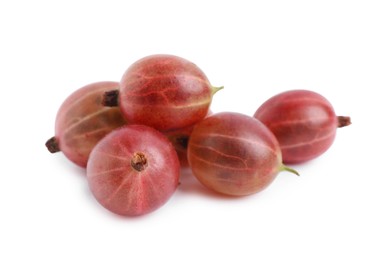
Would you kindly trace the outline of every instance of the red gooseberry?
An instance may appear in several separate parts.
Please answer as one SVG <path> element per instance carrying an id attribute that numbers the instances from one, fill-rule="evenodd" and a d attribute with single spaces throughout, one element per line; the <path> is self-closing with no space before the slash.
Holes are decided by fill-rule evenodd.
<path id="1" fill-rule="evenodd" d="M 259 121 L 253 118 L 242 114 L 229 112 L 218 113 L 206 118 L 195 126 L 189 140 L 188 151 L 188 159 L 194 175 L 203 185 L 215 191 L 223 194 L 239 196 L 252 194 L 261 191 L 273 181 L 279 171 L 286 170 L 297 174 L 297 172 L 283 165 L 281 153 L 278 143 L 275 137 L 266 126 Z"/>
<path id="2" fill-rule="evenodd" d="M 61 105 L 57 113 L 55 125 L 55 136 L 49 139 L 46 143 L 48 150 L 53 153 L 62 151 L 66 157 L 76 164 L 82 167 L 86 167 L 89 155 L 92 149 L 102 137 L 114 129 L 126 124 L 126 120 L 123 118 L 119 109 L 106 107 L 101 104 L 102 100 L 102 96 L 106 91 L 110 91 L 118 88 L 118 82 L 99 82 L 90 84 L 79 89 L 70 95 Z"/>
<path id="3" fill-rule="evenodd" d="M 128 68 L 122 77 L 120 84 L 120 89 L 116 91 L 107 92 L 104 97 L 104 104 L 108 106 L 119 106 L 125 118 L 130 122 L 147 125 L 162 131 L 181 128 L 192 125 L 201 120 L 206 116 L 214 93 L 221 89 L 211 86 L 205 74 L 193 63 L 187 60 L 177 56 L 160 54 L 145 57 L 137 61 Z"/>
<path id="4" fill-rule="evenodd" d="M 95 147 L 92 151 L 87 166 L 87 178 L 89 186 L 93 194 L 99 203 L 107 209 L 117 214 L 127 216 L 132 216 L 141 215 L 152 212 L 167 202 L 177 188 L 180 170 L 178 157 L 173 146 L 163 134 L 156 130 L 147 126 L 141 125 L 128 125 L 113 131 L 102 139 Z"/>
<path id="5" fill-rule="evenodd" d="M 281 148 L 284 163 L 302 163 L 317 157 L 325 152 L 332 144 L 334 140 L 337 128 L 346 126 L 351 123 L 350 118 L 336 115 L 332 106 L 326 98 L 319 94 L 308 90 L 293 90 L 281 93 L 269 99 L 258 108 L 253 117 L 258 119 L 266 125 L 274 134 L 278 140 Z"/>
<path id="6" fill-rule="evenodd" d="M 163 132 L 165 135 L 173 145 L 177 153 L 180 163 L 181 168 L 186 168 L 189 166 L 187 158 L 187 150 L 189 138 L 194 127 L 195 126 L 189 126 L 187 127 Z"/>
<path id="7" fill-rule="evenodd" d="M 181 168 L 188 168 L 189 166 L 188 160 L 187 157 L 187 151 L 188 143 L 189 139 L 194 127 L 194 125 L 187 127 L 163 132 L 174 146 L 177 152 L 180 163 Z M 213 113 L 210 109 L 207 115 L 208 116 L 212 114 Z"/>

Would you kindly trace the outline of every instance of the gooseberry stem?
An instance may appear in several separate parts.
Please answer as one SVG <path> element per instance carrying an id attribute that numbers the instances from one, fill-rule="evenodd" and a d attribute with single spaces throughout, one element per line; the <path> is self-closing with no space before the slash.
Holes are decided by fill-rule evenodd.
<path id="1" fill-rule="evenodd" d="M 350 125 L 351 123 L 351 118 L 346 116 L 337 116 L 338 124 L 338 128 L 344 127 Z"/>
<path id="2" fill-rule="evenodd" d="M 55 153 L 60 151 L 60 149 L 58 140 L 55 136 L 53 137 L 48 140 L 47 140 L 45 144 L 47 148 L 50 151 L 48 152 Z"/>
<path id="3" fill-rule="evenodd" d="M 217 87 L 213 86 L 211 86 L 212 95 L 213 95 L 220 90 L 224 88 L 224 86 Z"/>
<path id="4" fill-rule="evenodd" d="M 281 171 L 287 171 L 292 173 L 298 176 L 300 176 L 300 174 L 295 170 L 291 168 L 284 165 L 281 165 L 280 170 Z"/>
<path id="5" fill-rule="evenodd" d="M 112 90 L 110 91 L 106 91 L 104 94 L 101 102 L 103 106 L 114 107 L 118 106 L 118 104 L 119 90 Z"/>

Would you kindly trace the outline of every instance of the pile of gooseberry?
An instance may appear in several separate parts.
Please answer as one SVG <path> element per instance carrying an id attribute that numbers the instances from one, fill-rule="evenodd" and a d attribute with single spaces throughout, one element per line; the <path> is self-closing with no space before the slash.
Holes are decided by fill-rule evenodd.
<path id="1" fill-rule="evenodd" d="M 202 70 L 193 63 L 183 58 L 171 55 L 151 55 L 134 62 L 125 72 L 120 82 L 99 82 L 90 84 L 77 90 L 64 101 L 57 114 L 55 125 L 55 136 L 46 141 L 46 146 L 51 153 L 62 151 L 69 160 L 86 169 L 86 175 L 89 187 L 96 200 L 107 209 L 117 214 L 127 216 L 136 216 L 150 213 L 166 203 L 178 187 L 181 172 L 182 168 L 189 168 L 198 181 L 211 190 L 229 196 L 242 196 L 254 194 L 261 191 L 271 183 L 280 171 L 288 171 L 298 175 L 297 171 L 285 165 L 301 163 L 314 159 L 328 150 L 334 140 L 337 128 L 350 125 L 350 117 L 336 116 L 332 105 L 322 95 L 308 90 L 292 90 L 278 94 L 268 100 L 259 107 L 253 116 L 232 112 L 211 113 L 210 108 L 213 95 L 223 87 L 213 87 Z"/>

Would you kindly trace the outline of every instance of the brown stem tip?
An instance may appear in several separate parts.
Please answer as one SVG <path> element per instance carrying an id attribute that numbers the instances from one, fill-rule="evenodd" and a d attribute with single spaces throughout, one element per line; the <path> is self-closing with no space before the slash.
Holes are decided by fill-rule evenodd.
<path id="1" fill-rule="evenodd" d="M 112 91 L 107 91 L 105 92 L 101 102 L 103 106 L 114 107 L 118 106 L 118 104 L 119 90 L 110 90 Z"/>
<path id="2" fill-rule="evenodd" d="M 59 143 L 57 138 L 55 136 L 53 137 L 48 140 L 47 140 L 45 144 L 47 148 L 51 153 L 55 153 L 60 151 Z"/>
<path id="3" fill-rule="evenodd" d="M 131 160 L 131 165 L 136 171 L 140 172 L 144 170 L 147 166 L 147 160 L 146 156 L 143 153 L 139 152 L 135 152 Z"/>
<path id="4" fill-rule="evenodd" d="M 346 116 L 339 116 L 337 117 L 338 121 L 338 128 L 344 127 L 350 125 L 351 123 L 351 118 Z"/>

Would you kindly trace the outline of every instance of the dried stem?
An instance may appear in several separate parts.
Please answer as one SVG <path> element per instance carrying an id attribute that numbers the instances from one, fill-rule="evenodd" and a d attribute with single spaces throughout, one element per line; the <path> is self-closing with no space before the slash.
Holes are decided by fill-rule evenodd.
<path id="1" fill-rule="evenodd" d="M 118 106 L 119 90 L 113 90 L 109 91 L 106 91 L 102 99 L 102 104 L 103 106 L 114 107 Z"/>
<path id="2" fill-rule="evenodd" d="M 47 140 L 45 144 L 47 148 L 51 153 L 55 153 L 60 151 L 59 143 L 57 138 L 55 136 L 53 137 L 48 140 Z"/>
<path id="3" fill-rule="evenodd" d="M 346 116 L 337 116 L 338 122 L 338 128 L 344 127 L 350 125 L 351 123 L 351 118 Z"/>
<path id="4" fill-rule="evenodd" d="M 135 152 L 131 160 L 131 165 L 136 171 L 140 172 L 144 170 L 147 166 L 147 160 L 146 156 L 143 153 L 139 152 Z"/>

